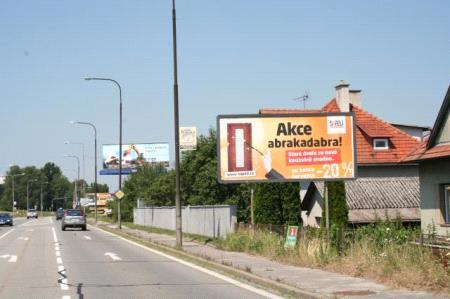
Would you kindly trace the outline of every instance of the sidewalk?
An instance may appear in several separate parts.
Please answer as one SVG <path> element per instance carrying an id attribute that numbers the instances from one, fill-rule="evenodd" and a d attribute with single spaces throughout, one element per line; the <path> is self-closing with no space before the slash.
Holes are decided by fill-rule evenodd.
<path id="1" fill-rule="evenodd" d="M 343 298 L 450 298 L 450 296 L 440 295 L 435 295 L 431 293 L 410 291 L 405 289 L 394 289 L 386 286 L 366 279 L 353 277 L 321 270 L 287 265 L 274 261 L 264 257 L 253 256 L 246 253 L 225 251 L 217 249 L 210 245 L 201 244 L 184 239 L 183 248 L 185 252 L 219 264 L 228 266 L 248 272 L 259 277 L 290 286 L 309 293 L 318 298 L 330 298 L 334 297 Z M 122 232 L 132 235 L 157 244 L 173 247 L 175 247 L 175 237 L 173 236 L 151 233 L 122 226 Z M 103 223 L 110 228 L 118 228 L 114 225 Z"/>

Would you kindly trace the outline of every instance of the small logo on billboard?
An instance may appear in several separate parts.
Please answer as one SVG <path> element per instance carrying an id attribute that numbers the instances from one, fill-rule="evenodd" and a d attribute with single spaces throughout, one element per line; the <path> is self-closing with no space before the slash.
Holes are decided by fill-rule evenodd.
<path id="1" fill-rule="evenodd" d="M 327 133 L 330 134 L 345 134 L 346 132 L 346 121 L 345 116 L 328 116 L 327 119 Z"/>

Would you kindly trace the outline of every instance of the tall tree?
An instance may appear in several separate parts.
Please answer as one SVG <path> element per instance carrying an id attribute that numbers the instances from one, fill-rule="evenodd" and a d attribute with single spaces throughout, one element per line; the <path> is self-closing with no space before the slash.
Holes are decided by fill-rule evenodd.
<path id="1" fill-rule="evenodd" d="M 348 223 L 348 207 L 346 202 L 345 187 L 345 183 L 342 181 L 335 181 L 331 182 L 325 182 L 328 189 L 329 213 L 330 221 L 330 225 L 335 227 L 344 228 Z M 325 219 L 325 209 L 323 209 L 323 219 Z"/>

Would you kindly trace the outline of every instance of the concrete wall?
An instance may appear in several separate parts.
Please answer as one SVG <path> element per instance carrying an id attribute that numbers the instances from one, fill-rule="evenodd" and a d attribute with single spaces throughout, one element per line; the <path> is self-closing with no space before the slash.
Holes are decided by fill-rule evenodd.
<path id="1" fill-rule="evenodd" d="M 237 210 L 236 206 L 222 205 L 215 206 L 192 206 L 182 207 L 182 228 L 183 232 L 201 235 L 211 237 L 222 237 L 229 233 L 233 233 L 237 222 Z M 134 224 L 175 230 L 175 207 L 140 207 L 134 209 Z"/>
<path id="2" fill-rule="evenodd" d="M 430 226 L 434 225 L 437 231 L 437 234 L 444 235 L 450 235 L 450 225 L 446 225 L 441 211 L 440 196 L 441 196 L 439 188 L 441 184 L 450 184 L 450 158 L 426 161 L 421 162 L 420 167 L 420 179 L 421 201 L 421 227 L 424 232 L 427 232 Z"/>

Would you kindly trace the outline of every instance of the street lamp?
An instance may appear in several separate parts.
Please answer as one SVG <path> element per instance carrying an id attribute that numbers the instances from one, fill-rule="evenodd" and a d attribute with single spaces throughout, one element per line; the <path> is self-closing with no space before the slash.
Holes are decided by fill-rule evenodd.
<path id="1" fill-rule="evenodd" d="M 43 186 L 44 184 L 48 184 L 50 182 L 46 181 L 45 182 L 41 182 L 40 198 L 40 206 L 41 218 L 43 215 Z"/>
<path id="2" fill-rule="evenodd" d="M 76 202 L 77 200 L 76 205 L 78 206 L 80 204 L 78 196 L 78 190 L 77 186 L 80 179 L 80 160 L 78 156 L 74 155 L 69 155 L 67 154 L 63 157 L 73 158 L 77 160 L 77 183 L 76 181 L 75 186 Z"/>
<path id="3" fill-rule="evenodd" d="M 172 16 L 173 50 L 173 58 L 174 82 L 173 86 L 174 94 L 174 122 L 175 144 L 175 162 L 176 184 L 175 196 L 176 214 L 176 246 L 182 248 L 182 223 L 181 214 L 180 175 L 179 138 L 179 115 L 178 92 L 178 84 L 177 61 L 177 50 L 176 27 L 176 17 L 175 0 L 172 0 Z"/>
<path id="4" fill-rule="evenodd" d="M 29 206 L 29 183 L 31 182 L 35 182 L 39 180 L 36 179 L 31 180 L 27 181 L 27 190 L 26 188 L 27 196 L 26 209 L 28 212 Z"/>
<path id="5" fill-rule="evenodd" d="M 8 176 L 12 177 L 12 215 L 14 215 L 15 198 L 15 186 L 14 179 L 17 175 L 18 176 L 26 175 L 23 173 L 19 173 L 21 174 L 7 175 Z"/>
<path id="6" fill-rule="evenodd" d="M 120 84 L 115 80 L 109 78 L 87 77 L 86 76 L 85 80 L 92 80 L 109 81 L 115 83 L 119 89 L 119 98 L 120 102 L 119 111 L 119 190 L 121 190 L 122 182 L 122 92 Z M 122 200 L 118 199 L 118 226 L 120 230 L 121 228 L 121 201 Z"/>
<path id="7" fill-rule="evenodd" d="M 84 143 L 80 142 L 78 142 L 64 141 L 64 145 L 65 144 L 81 145 L 82 149 L 82 155 L 83 173 L 83 180 L 85 181 L 86 180 L 85 173 L 85 158 Z M 85 183 L 84 181 L 83 183 L 83 193 L 85 193 Z"/>
<path id="8" fill-rule="evenodd" d="M 95 213 L 95 223 L 97 223 L 97 195 L 98 191 L 97 178 L 97 131 L 95 125 L 89 122 L 74 121 L 70 121 L 71 125 L 72 124 L 86 125 L 92 127 L 94 131 L 94 173 L 95 171 L 94 182 L 95 186 L 94 187 L 94 193 Z"/>

